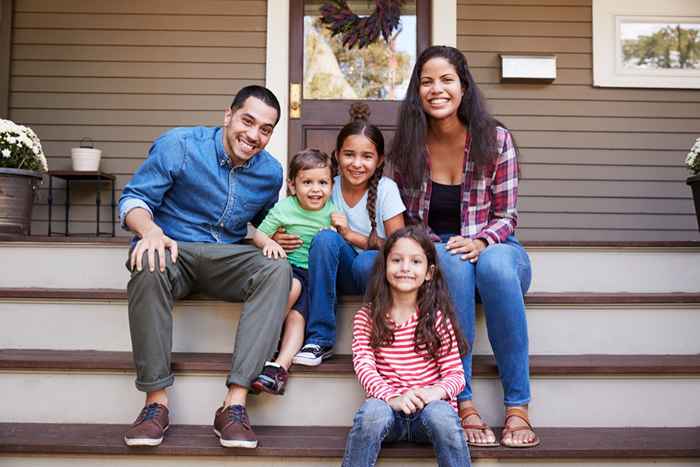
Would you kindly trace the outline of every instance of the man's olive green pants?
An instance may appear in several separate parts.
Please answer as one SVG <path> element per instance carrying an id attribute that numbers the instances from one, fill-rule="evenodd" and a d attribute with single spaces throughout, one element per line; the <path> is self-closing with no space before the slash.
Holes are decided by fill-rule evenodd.
<path id="1" fill-rule="evenodd" d="M 178 242 L 179 255 L 174 265 L 171 260 L 170 251 L 166 252 L 166 271 L 160 272 L 157 261 L 154 273 L 149 270 L 147 257 L 144 253 L 142 271 L 133 271 L 128 285 L 129 317 L 133 354 L 137 375 L 136 386 L 140 391 L 149 392 L 165 388 L 173 384 L 174 376 L 171 370 L 171 356 L 173 328 L 172 310 L 174 302 L 193 293 L 198 293 L 227 301 L 244 303 L 238 327 L 233 350 L 231 370 L 227 379 L 227 385 L 233 384 L 248 388 L 260 372 L 266 360 L 271 358 L 277 347 L 284 319 L 291 282 L 291 269 L 287 261 L 268 259 L 255 246 L 243 244 L 218 244 Z M 196 338 L 207 339 L 206 334 Z"/>

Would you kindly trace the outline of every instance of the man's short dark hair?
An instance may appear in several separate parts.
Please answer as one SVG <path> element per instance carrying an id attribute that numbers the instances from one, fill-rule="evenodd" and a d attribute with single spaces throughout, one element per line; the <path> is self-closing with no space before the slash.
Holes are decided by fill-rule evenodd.
<path id="1" fill-rule="evenodd" d="M 254 97 L 262 101 L 262 102 L 275 109 L 277 113 L 277 118 L 275 122 L 275 126 L 278 122 L 281 115 L 281 110 L 279 102 L 274 93 L 265 87 L 257 85 L 251 85 L 241 88 L 234 98 L 230 109 L 235 112 L 237 110 L 241 108 L 249 97 Z"/>

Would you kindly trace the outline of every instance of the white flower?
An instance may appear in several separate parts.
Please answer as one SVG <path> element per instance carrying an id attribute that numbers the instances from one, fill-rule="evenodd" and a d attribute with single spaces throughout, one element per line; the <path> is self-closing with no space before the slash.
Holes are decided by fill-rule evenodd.
<path id="1" fill-rule="evenodd" d="M 10 159 L 10 161 L 4 163 L 3 167 L 36 169 L 38 164 L 38 170 L 47 170 L 47 165 L 45 156 L 41 147 L 39 139 L 31 128 L 17 124 L 9 120 L 4 119 L 0 119 L 0 143 L 2 143 L 2 159 Z"/>
<path id="2" fill-rule="evenodd" d="M 687 167 L 694 173 L 700 173 L 700 138 L 697 138 L 686 157 L 685 162 Z"/>

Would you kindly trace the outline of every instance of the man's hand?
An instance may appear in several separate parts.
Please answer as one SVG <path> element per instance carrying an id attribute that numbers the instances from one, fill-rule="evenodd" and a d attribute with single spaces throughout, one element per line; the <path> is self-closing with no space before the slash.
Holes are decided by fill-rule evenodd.
<path id="1" fill-rule="evenodd" d="M 407 415 L 412 414 L 423 408 L 425 404 L 413 389 L 409 389 L 399 396 L 394 397 L 387 401 L 390 407 L 395 411 L 400 411 Z"/>
<path id="2" fill-rule="evenodd" d="M 452 236 L 445 245 L 445 249 L 452 254 L 461 254 L 461 260 L 468 260 L 473 263 L 477 262 L 479 255 L 487 246 L 486 242 L 480 239 L 473 240 L 459 236 Z"/>
<path id="3" fill-rule="evenodd" d="M 132 272 L 135 266 L 139 272 L 143 269 L 142 259 L 144 252 L 147 252 L 147 260 L 150 273 L 155 271 L 155 251 L 158 251 L 159 257 L 159 268 L 161 272 L 165 271 L 166 262 L 165 257 L 165 248 L 169 249 L 172 262 L 175 263 L 178 255 L 178 247 L 176 242 L 165 235 L 158 225 L 153 224 L 153 228 L 147 231 L 143 236 L 136 244 L 131 253 L 130 262 Z"/>
<path id="4" fill-rule="evenodd" d="M 423 402 L 426 405 L 432 402 L 440 400 L 444 400 L 447 396 L 446 391 L 442 387 L 436 386 L 430 386 L 428 387 L 421 388 L 414 390 L 415 393 Z"/>
<path id="5" fill-rule="evenodd" d="M 275 259 L 286 258 L 287 255 L 282 247 L 278 243 L 271 239 L 263 245 L 262 251 L 265 256 L 269 258 Z"/>
<path id="6" fill-rule="evenodd" d="M 302 245 L 304 243 L 299 236 L 290 234 L 286 234 L 284 228 L 280 227 L 271 238 L 287 253 L 291 252 Z"/>

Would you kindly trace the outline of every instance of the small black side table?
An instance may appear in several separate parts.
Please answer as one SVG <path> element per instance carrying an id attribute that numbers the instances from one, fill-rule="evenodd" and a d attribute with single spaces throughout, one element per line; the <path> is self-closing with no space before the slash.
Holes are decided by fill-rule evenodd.
<path id="1" fill-rule="evenodd" d="M 97 182 L 96 195 L 96 235 L 99 236 L 103 234 L 109 235 L 109 232 L 100 232 L 100 218 L 101 196 L 100 189 L 103 182 L 111 184 L 111 206 L 112 210 L 111 229 L 111 236 L 115 237 L 115 184 L 116 178 L 114 175 L 98 171 L 48 171 L 49 185 L 48 206 L 49 210 L 48 217 L 48 235 L 52 236 L 52 216 L 53 194 L 53 178 L 55 177 L 66 181 L 65 190 L 66 194 L 65 213 L 65 236 L 69 236 L 70 194 L 70 190 L 71 182 L 75 181 L 86 182 Z"/>

